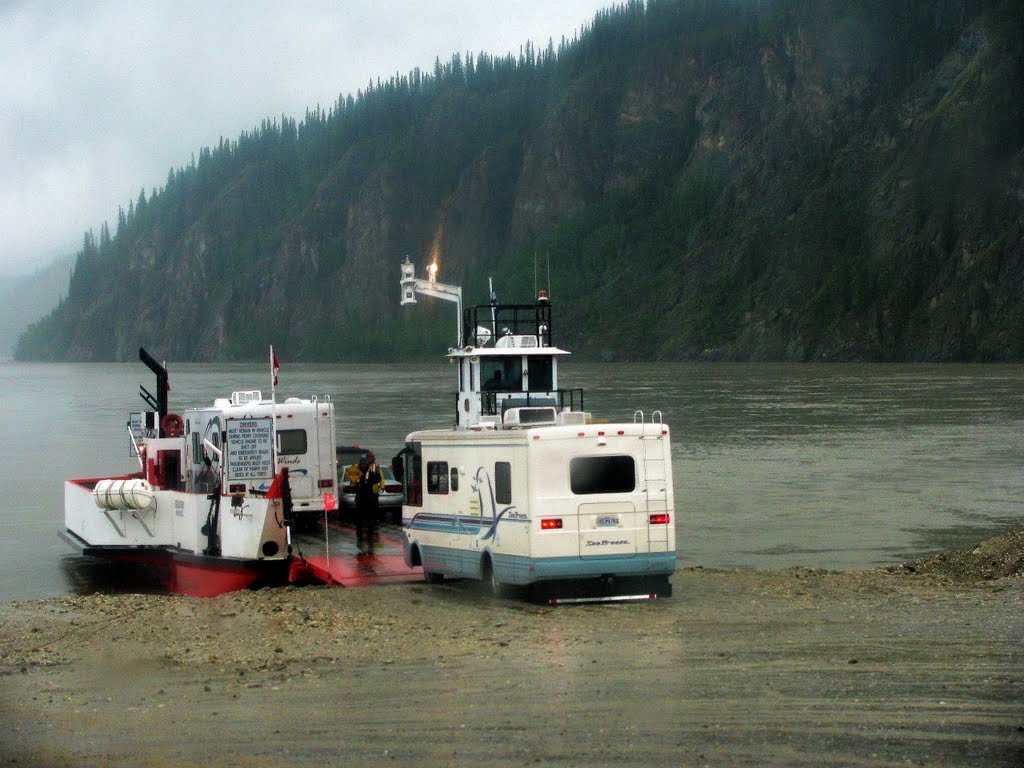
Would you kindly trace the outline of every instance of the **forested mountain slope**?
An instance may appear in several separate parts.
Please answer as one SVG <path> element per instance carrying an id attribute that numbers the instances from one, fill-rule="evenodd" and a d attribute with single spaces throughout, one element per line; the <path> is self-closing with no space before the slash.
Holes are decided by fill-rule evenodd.
<path id="1" fill-rule="evenodd" d="M 393 77 L 298 121 L 283 117 L 201 153 L 197 161 L 170 173 L 165 187 L 132 203 L 114 227 L 86 235 L 66 301 L 22 337 L 16 353 L 20 359 L 118 360 L 132 358 L 141 344 L 170 360 L 261 360 L 271 342 L 293 359 L 336 361 L 405 359 L 442 352 L 455 336 L 452 305 L 419 306 L 413 318 L 398 306 L 398 264 L 408 254 L 422 266 L 439 253 L 442 281 L 463 284 L 468 302 L 485 301 L 487 276 L 493 276 L 501 300 L 529 301 L 536 279 L 550 288 L 557 316 L 555 341 L 586 356 L 605 358 L 780 360 L 1003 360 L 1024 358 L 1024 10 L 1019 2 L 998 0 L 652 1 L 623 4 L 599 15 L 576 39 L 514 56 L 458 55 L 431 71 Z"/>

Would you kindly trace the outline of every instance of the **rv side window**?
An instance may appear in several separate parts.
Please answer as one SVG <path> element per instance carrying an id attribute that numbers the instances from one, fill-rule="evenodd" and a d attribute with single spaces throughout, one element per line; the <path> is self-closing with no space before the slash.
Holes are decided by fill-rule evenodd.
<path id="1" fill-rule="evenodd" d="M 456 467 L 452 467 L 450 471 L 450 488 L 452 492 L 457 492 L 459 489 L 459 479 L 458 470 Z"/>
<path id="2" fill-rule="evenodd" d="M 633 491 L 635 487 L 635 463 L 632 456 L 625 455 L 578 457 L 570 461 L 570 479 L 572 492 L 577 495 L 607 493 L 624 493 Z"/>
<path id="3" fill-rule="evenodd" d="M 495 462 L 495 502 L 509 505 L 512 501 L 511 472 L 511 464 L 508 462 Z"/>
<path id="4" fill-rule="evenodd" d="M 297 429 L 291 430 L 279 430 L 277 433 L 278 437 L 279 451 L 280 455 L 299 455 L 307 453 L 307 439 L 305 430 Z"/>
<path id="5" fill-rule="evenodd" d="M 448 466 L 447 462 L 427 462 L 427 469 L 428 493 L 433 494 L 448 494 Z"/>

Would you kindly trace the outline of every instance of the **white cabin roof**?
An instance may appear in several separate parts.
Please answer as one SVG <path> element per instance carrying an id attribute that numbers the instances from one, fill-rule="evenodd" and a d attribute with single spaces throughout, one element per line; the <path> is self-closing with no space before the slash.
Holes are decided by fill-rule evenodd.
<path id="1" fill-rule="evenodd" d="M 468 346 L 462 349 L 451 349 L 447 356 L 453 358 L 462 358 L 475 356 L 486 357 L 507 357 L 538 356 L 558 356 L 571 355 L 568 351 L 555 347 L 504 347 L 500 348 L 490 347 L 476 347 Z"/>

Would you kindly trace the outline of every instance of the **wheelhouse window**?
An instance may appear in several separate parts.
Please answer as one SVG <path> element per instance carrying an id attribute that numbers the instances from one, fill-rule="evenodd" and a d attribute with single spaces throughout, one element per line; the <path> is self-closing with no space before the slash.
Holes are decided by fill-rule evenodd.
<path id="1" fill-rule="evenodd" d="M 552 357 L 548 356 L 532 356 L 529 360 L 529 391 L 534 392 L 550 392 L 553 388 L 553 368 Z"/>
<path id="2" fill-rule="evenodd" d="M 579 495 L 613 493 L 625 493 L 633 491 L 636 485 L 635 470 L 635 462 L 632 456 L 624 455 L 577 457 L 570 461 L 570 480 L 572 493 Z"/>
<path id="3" fill-rule="evenodd" d="M 282 455 L 301 455 L 307 453 L 307 435 L 305 430 L 299 429 L 293 429 L 291 430 L 280 430 L 277 432 L 278 438 L 278 452 Z"/>
<path id="4" fill-rule="evenodd" d="M 449 490 L 449 468 L 447 462 L 427 462 L 427 489 L 429 494 L 448 494 Z"/>
<path id="5" fill-rule="evenodd" d="M 518 357 L 484 358 L 480 363 L 481 383 L 481 389 L 485 391 L 522 391 L 522 359 Z"/>
<path id="6" fill-rule="evenodd" d="M 495 462 L 495 502 L 503 504 L 510 504 L 512 500 L 511 465 L 509 462 Z"/>

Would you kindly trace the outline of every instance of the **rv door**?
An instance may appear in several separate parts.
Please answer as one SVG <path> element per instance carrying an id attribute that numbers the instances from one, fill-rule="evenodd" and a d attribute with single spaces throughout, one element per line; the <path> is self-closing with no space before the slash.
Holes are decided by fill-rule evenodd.
<path id="1" fill-rule="evenodd" d="M 220 450 L 222 446 L 222 435 L 223 425 L 220 411 L 212 410 L 197 410 L 186 413 L 186 433 L 188 461 L 186 482 L 188 487 L 199 493 L 211 493 L 215 490 L 221 469 L 221 464 L 216 453 L 207 448 L 207 442 Z"/>

